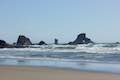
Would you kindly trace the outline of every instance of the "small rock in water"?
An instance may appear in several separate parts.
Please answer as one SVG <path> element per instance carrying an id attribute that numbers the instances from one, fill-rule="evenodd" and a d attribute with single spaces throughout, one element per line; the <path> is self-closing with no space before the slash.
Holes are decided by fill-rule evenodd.
<path id="1" fill-rule="evenodd" d="M 47 45 L 44 41 L 40 41 L 38 45 Z"/>

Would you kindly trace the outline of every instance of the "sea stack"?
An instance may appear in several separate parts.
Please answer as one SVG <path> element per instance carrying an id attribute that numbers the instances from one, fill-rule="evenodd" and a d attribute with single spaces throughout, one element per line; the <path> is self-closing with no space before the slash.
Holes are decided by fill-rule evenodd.
<path id="1" fill-rule="evenodd" d="M 7 43 L 5 42 L 7 41 L 1 40 L 0 41 L 0 48 L 13 48 L 14 46 Z"/>
<path id="2" fill-rule="evenodd" d="M 6 47 L 7 43 L 3 40 L 0 40 L 0 48 L 2 48 Z"/>
<path id="3" fill-rule="evenodd" d="M 54 44 L 56 44 L 57 46 L 58 42 L 58 39 L 55 38 L 54 40 Z"/>
<path id="4" fill-rule="evenodd" d="M 87 38 L 85 33 L 82 33 L 78 35 L 76 39 L 77 40 L 72 41 L 74 42 L 70 42 L 67 44 L 73 45 L 80 44 L 84 44 L 93 43 L 93 41 L 89 38 Z"/>
<path id="5" fill-rule="evenodd" d="M 47 45 L 44 41 L 41 41 L 37 44 L 40 45 Z"/>
<path id="6" fill-rule="evenodd" d="M 28 45 L 32 45 L 32 41 L 31 43 L 30 39 L 23 35 L 19 35 L 17 42 L 16 46 L 17 44 L 17 46 Z"/>

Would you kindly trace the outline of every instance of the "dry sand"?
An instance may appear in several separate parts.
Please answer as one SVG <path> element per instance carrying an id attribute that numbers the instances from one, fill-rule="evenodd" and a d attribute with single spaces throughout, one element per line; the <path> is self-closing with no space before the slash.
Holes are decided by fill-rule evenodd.
<path id="1" fill-rule="evenodd" d="M 120 74 L 103 73 L 91 72 L 86 72 L 73 70 L 57 69 L 50 68 L 34 67 L 13 67 L 1 66 L 0 69 L 0 80 L 120 80 Z"/>

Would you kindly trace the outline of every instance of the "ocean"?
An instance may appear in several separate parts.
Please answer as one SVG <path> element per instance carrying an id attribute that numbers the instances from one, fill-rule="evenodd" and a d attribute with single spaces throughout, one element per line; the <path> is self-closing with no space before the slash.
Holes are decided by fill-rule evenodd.
<path id="1" fill-rule="evenodd" d="M 81 70 L 92 71 L 107 72 L 116 73 L 120 73 L 120 44 L 110 43 L 97 43 L 95 44 L 89 44 L 71 45 L 53 45 L 55 44 L 47 45 L 30 45 L 29 48 L 6 48 L 0 49 L 0 65 L 17 66 L 30 66 L 45 67 L 49 67 L 74 69 Z"/>

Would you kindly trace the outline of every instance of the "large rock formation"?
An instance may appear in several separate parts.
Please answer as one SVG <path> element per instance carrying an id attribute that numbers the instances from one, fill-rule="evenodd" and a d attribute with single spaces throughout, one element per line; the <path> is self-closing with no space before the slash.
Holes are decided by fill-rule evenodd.
<path id="1" fill-rule="evenodd" d="M 90 40 L 92 39 L 87 38 L 85 33 L 82 33 L 78 35 L 75 41 L 67 43 L 72 45 L 81 44 L 85 44 L 92 43 L 94 42 Z"/>
<path id="2" fill-rule="evenodd" d="M 4 40 L 0 40 L 0 48 L 4 48 L 7 44 Z"/>
<path id="3" fill-rule="evenodd" d="M 31 45 L 32 43 L 29 38 L 28 38 L 23 35 L 21 35 L 18 37 L 17 44 L 15 45 L 20 46 L 27 45 Z"/>
<path id="4" fill-rule="evenodd" d="M 40 45 L 47 45 L 44 41 L 41 41 L 37 44 Z"/>
<path id="5" fill-rule="evenodd" d="M 14 46 L 6 43 L 6 41 L 2 40 L 0 40 L 0 48 L 13 48 Z"/>

